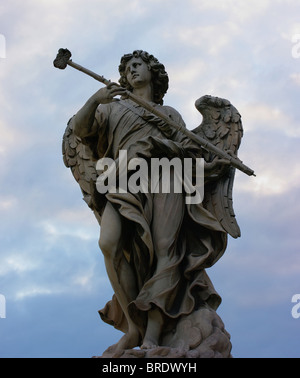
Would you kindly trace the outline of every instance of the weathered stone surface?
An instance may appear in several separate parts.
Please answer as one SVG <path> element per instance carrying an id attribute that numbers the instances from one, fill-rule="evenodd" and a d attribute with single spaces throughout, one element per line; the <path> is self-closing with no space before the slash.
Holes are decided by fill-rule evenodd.
<path id="1" fill-rule="evenodd" d="M 230 335 L 225 329 L 222 321 L 215 311 L 204 308 L 193 313 L 192 315 L 184 317 L 179 321 L 173 334 L 173 338 L 168 337 L 162 340 L 161 346 L 149 349 L 134 348 L 116 352 L 115 346 L 111 346 L 103 353 L 102 358 L 192 358 L 231 358 L 231 350 L 232 346 L 230 340 Z M 167 344 L 170 346 L 164 346 L 163 344 Z"/>
<path id="2" fill-rule="evenodd" d="M 69 122 L 63 138 L 63 155 L 66 166 L 70 168 L 82 191 L 85 200 L 94 213 L 101 227 L 99 244 L 104 256 L 106 269 L 115 294 L 99 312 L 102 320 L 125 333 L 119 342 L 106 350 L 101 357 L 162 358 L 231 358 L 231 346 L 230 337 L 216 311 L 221 300 L 206 272 L 221 258 L 227 247 L 228 234 L 235 238 L 240 237 L 240 230 L 234 214 L 232 196 L 235 167 L 250 175 L 254 172 L 242 164 L 237 155 L 243 133 L 241 116 L 228 100 L 205 95 L 195 102 L 196 107 L 203 117 L 202 123 L 192 131 L 188 131 L 180 114 L 173 107 L 163 105 L 163 98 L 168 88 L 169 79 L 164 67 L 153 55 L 141 50 L 123 56 L 119 65 L 120 85 L 101 79 L 106 85 L 94 94 Z M 158 178 L 157 188 L 161 188 L 166 177 L 160 172 L 155 173 L 147 166 L 150 161 L 164 158 L 169 162 L 176 157 L 183 168 L 187 159 L 193 159 L 194 164 L 188 176 L 186 171 L 180 181 L 181 193 L 176 190 L 176 174 L 168 176 L 169 192 L 151 190 L 152 178 Z M 197 181 L 197 159 L 202 159 L 204 166 L 201 184 L 204 189 L 204 197 L 192 202 L 190 194 L 195 192 L 200 195 L 197 186 L 192 185 L 192 181 Z M 64 48 L 54 64 L 60 68 L 70 65 L 79 67 L 69 59 L 71 54 Z M 139 179 L 132 180 L 138 187 L 150 190 L 130 190 L 126 185 L 136 173 Z M 147 168 L 134 170 L 128 165 L 136 160 L 145 162 Z M 109 160 L 108 169 L 104 169 L 102 157 Z M 109 183 L 106 193 L 102 190 L 106 179 Z M 116 102 L 116 96 L 122 96 Z"/>

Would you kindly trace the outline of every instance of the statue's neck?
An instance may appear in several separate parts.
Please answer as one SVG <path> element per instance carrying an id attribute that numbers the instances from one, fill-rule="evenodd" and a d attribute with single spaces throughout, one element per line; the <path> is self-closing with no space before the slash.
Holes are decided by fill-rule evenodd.
<path id="1" fill-rule="evenodd" d="M 134 88 L 132 92 L 135 95 L 144 99 L 144 100 L 149 102 L 153 102 L 153 93 L 152 86 L 150 85 L 145 86 L 140 88 Z"/>

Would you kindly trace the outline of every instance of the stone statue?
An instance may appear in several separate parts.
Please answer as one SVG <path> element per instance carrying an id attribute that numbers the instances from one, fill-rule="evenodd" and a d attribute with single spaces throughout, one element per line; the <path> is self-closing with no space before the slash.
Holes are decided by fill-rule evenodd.
<path id="1" fill-rule="evenodd" d="M 185 124 L 180 115 L 173 107 L 163 105 L 163 98 L 168 88 L 168 76 L 163 65 L 153 55 L 141 50 L 123 56 L 119 66 L 120 84 L 110 83 L 96 92 L 69 122 L 63 138 L 63 155 L 66 166 L 70 168 L 82 191 L 85 200 L 94 213 L 100 225 L 99 245 L 104 257 L 107 273 L 115 294 L 99 313 L 103 321 L 124 332 L 124 336 L 119 341 L 104 352 L 103 357 L 149 357 L 153 356 L 182 357 L 231 357 L 230 337 L 216 311 L 221 300 L 206 272 L 223 254 L 226 248 L 228 234 L 235 238 L 241 235 L 232 207 L 232 192 L 235 169 L 228 160 L 222 159 L 194 142 L 178 130 L 174 129 L 127 97 L 128 91 L 142 99 L 184 128 Z M 102 194 L 97 189 L 97 161 L 102 158 L 109 158 L 116 163 L 115 172 L 120 170 L 120 150 L 126 151 L 128 161 L 135 159 L 143 159 L 148 162 L 155 158 L 204 159 L 204 197 L 202 202 L 192 203 L 185 200 L 185 193 L 176 191 L 174 175 L 170 175 L 169 193 L 148 191 L 132 192 L 120 189 L 117 179 L 115 189 Z M 196 101 L 196 107 L 203 116 L 203 121 L 193 132 L 236 158 L 243 131 L 240 114 L 227 100 L 209 96 L 204 96 Z M 159 184 L 162 179 L 159 173 L 156 178 Z M 134 171 L 128 171 L 128 178 Z"/>

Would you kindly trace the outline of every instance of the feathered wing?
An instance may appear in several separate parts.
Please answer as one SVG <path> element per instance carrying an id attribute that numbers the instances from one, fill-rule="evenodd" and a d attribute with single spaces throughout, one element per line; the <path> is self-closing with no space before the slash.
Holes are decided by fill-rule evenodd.
<path id="1" fill-rule="evenodd" d="M 206 139 L 219 148 L 236 156 L 239 148 L 243 132 L 241 117 L 237 110 L 228 100 L 216 97 L 206 95 L 198 99 L 195 104 L 198 111 L 202 114 L 203 118 L 202 122 L 199 127 L 192 131 Z M 205 189 L 203 204 L 218 220 L 221 224 L 225 231 L 229 233 L 232 237 L 236 238 L 241 235 L 239 226 L 234 215 L 232 195 L 235 172 L 235 168 L 230 165 L 224 174 L 206 184 Z M 211 163 L 215 157 L 214 153 L 209 153 L 207 160 Z"/>
<path id="2" fill-rule="evenodd" d="M 83 198 L 87 204 L 93 211 L 99 223 L 100 223 L 100 213 L 96 210 L 94 198 L 95 196 L 95 185 L 97 177 L 96 162 L 92 156 L 92 152 L 88 146 L 84 145 L 81 141 L 81 139 L 76 136 L 73 131 L 72 117 L 68 123 L 67 127 L 63 136 L 62 147 L 63 160 L 66 167 L 70 168 L 75 179 L 78 183 L 83 194 Z"/>

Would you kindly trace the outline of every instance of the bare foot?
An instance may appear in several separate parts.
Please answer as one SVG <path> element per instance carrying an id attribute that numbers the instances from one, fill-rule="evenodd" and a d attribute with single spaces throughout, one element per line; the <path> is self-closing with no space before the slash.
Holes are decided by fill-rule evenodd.
<path id="1" fill-rule="evenodd" d="M 149 338 L 145 339 L 147 338 L 145 338 L 142 345 L 141 344 L 141 349 L 150 349 L 155 348 L 159 345 L 158 344 L 157 340 L 156 340 Z"/>
<path id="2" fill-rule="evenodd" d="M 148 322 L 146 330 L 146 332 L 141 349 L 150 349 L 155 348 L 159 345 L 159 341 L 163 324 L 163 316 L 159 308 L 156 308 L 148 312 Z"/>

